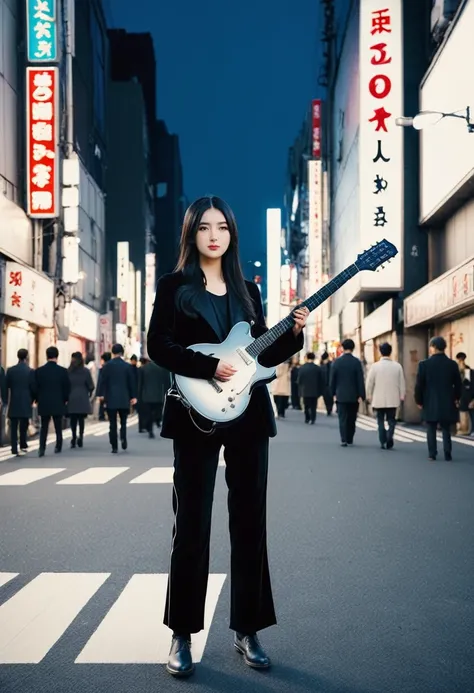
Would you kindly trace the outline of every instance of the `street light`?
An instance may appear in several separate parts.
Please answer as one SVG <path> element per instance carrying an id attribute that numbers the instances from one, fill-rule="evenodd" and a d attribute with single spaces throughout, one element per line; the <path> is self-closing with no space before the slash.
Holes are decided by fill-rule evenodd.
<path id="1" fill-rule="evenodd" d="M 464 112 L 455 112 L 447 113 L 429 110 L 421 111 L 414 117 L 400 117 L 396 119 L 396 125 L 403 127 L 408 127 L 412 126 L 414 129 L 419 130 L 435 125 L 443 119 L 446 118 L 456 118 L 464 120 L 467 125 L 468 133 L 474 133 L 474 124 L 471 120 L 470 115 L 470 107 L 468 106 Z"/>

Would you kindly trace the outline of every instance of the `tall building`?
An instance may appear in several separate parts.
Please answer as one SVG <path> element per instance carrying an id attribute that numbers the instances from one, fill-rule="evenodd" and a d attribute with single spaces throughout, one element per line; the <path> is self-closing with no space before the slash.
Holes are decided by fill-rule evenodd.
<path id="1" fill-rule="evenodd" d="M 54 327 L 54 305 L 55 289 L 53 276 L 43 272 L 42 249 L 42 220 L 28 217 L 26 177 L 27 125 L 26 110 L 27 56 L 18 51 L 18 44 L 26 41 L 26 30 L 24 14 L 19 2 L 0 0 L 0 365 L 6 368 L 16 363 L 16 354 L 19 348 L 27 348 L 30 353 L 30 361 L 33 367 L 38 363 L 37 341 L 40 334 Z M 45 223 L 45 233 L 52 233 L 52 221 Z"/>
<path id="2" fill-rule="evenodd" d="M 419 353 L 426 354 L 429 338 L 435 335 L 443 335 L 447 342 L 449 355 L 454 358 L 458 352 L 465 352 L 471 365 L 474 359 L 474 120 L 466 110 L 466 106 L 474 107 L 472 84 L 462 77 L 466 66 L 465 60 L 471 48 L 474 22 L 474 0 L 458 0 L 453 2 L 433 2 L 430 24 L 434 53 L 420 84 L 420 100 L 416 108 L 405 109 L 405 116 L 417 116 L 419 111 L 435 111 L 432 115 L 414 117 L 413 125 L 421 130 L 419 135 L 421 156 L 419 174 L 420 207 L 419 212 L 420 235 L 427 237 L 429 263 L 428 282 L 417 291 L 408 291 L 404 301 L 404 314 L 405 326 L 419 345 Z M 441 117 L 439 113 L 454 114 Z"/>
<path id="3" fill-rule="evenodd" d="M 186 201 L 183 188 L 183 177 L 178 135 L 169 133 L 164 121 L 159 120 L 156 125 L 158 164 L 157 169 L 156 224 L 156 248 L 157 278 L 162 275 L 173 271 L 176 265 L 181 228 L 186 206 Z"/>
<path id="4" fill-rule="evenodd" d="M 418 87 L 429 60 L 429 23 L 430 1 L 389 0 L 381 6 L 373 0 L 355 0 L 341 9 L 342 4 L 324 0 L 322 4 L 326 21 L 324 35 L 324 75 L 327 85 L 327 104 L 324 134 L 326 140 L 330 206 L 329 223 L 329 241 L 330 273 L 334 275 L 353 263 L 359 253 L 385 237 L 397 246 L 399 253 L 388 267 L 378 272 L 361 272 L 336 293 L 330 305 L 332 318 L 339 323 L 339 338 L 352 337 L 366 365 L 370 366 L 378 357 L 378 345 L 385 340 L 392 343 L 395 355 L 405 366 L 409 393 L 402 413 L 407 420 L 416 420 L 418 415 L 412 395 L 417 363 L 425 354 L 424 344 L 404 325 L 403 299 L 425 284 L 427 279 L 427 236 L 419 230 L 419 199 L 417 181 L 419 151 L 417 134 L 414 130 L 397 127 L 397 118 L 418 109 Z"/>
<path id="5" fill-rule="evenodd" d="M 156 64 L 151 34 L 130 34 L 123 30 L 110 30 L 109 34 L 110 48 L 110 71 L 107 102 L 108 144 L 110 154 L 107 175 L 107 294 L 114 299 L 112 306 L 113 318 L 107 318 L 113 322 L 114 339 L 126 342 L 130 351 L 138 351 L 146 321 L 146 291 L 141 291 L 143 280 L 154 289 L 155 279 L 150 260 L 156 254 L 155 203 L 157 177 L 156 98 Z"/>

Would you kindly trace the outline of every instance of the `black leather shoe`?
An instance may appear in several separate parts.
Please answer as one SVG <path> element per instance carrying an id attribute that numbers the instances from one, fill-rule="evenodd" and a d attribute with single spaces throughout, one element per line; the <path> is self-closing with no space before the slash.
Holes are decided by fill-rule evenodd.
<path id="1" fill-rule="evenodd" d="M 73 450 L 76 446 L 76 440 L 71 440 L 70 445 L 70 446 Z"/>
<path id="2" fill-rule="evenodd" d="M 191 653 L 191 641 L 184 637 L 178 636 L 173 636 L 168 662 L 165 669 L 172 675 L 178 677 L 186 677 L 191 675 L 194 671 L 194 666 Z"/>
<path id="3" fill-rule="evenodd" d="M 258 669 L 268 669 L 271 665 L 270 660 L 261 645 L 256 634 L 252 635 L 246 635 L 239 633 L 235 633 L 234 646 L 237 651 L 238 652 L 243 655 L 245 663 L 250 667 Z"/>
<path id="4" fill-rule="evenodd" d="M 128 444 L 126 439 L 122 439 L 121 441 L 121 445 L 123 450 L 127 450 Z"/>
<path id="5" fill-rule="evenodd" d="M 445 453 L 445 461 L 452 461 L 452 454 L 450 453 Z"/>
<path id="6" fill-rule="evenodd" d="M 38 452 L 38 455 L 40 458 L 45 456 L 45 449 L 40 448 Z"/>
<path id="7" fill-rule="evenodd" d="M 62 452 L 62 446 L 56 446 L 54 451 L 56 455 L 57 454 L 58 454 Z"/>
<path id="8" fill-rule="evenodd" d="M 83 448 L 83 438 L 81 437 L 79 437 L 77 441 L 77 444 L 79 448 Z"/>

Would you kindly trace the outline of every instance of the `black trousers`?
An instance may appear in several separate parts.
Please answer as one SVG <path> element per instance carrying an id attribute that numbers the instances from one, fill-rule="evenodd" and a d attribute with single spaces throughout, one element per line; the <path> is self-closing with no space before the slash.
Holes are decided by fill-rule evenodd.
<path id="1" fill-rule="evenodd" d="M 209 565 L 211 522 L 214 488 L 220 448 L 224 444 L 231 552 L 231 591 L 230 628 L 245 633 L 254 633 L 276 623 L 269 571 L 266 540 L 266 500 L 268 465 L 268 438 L 231 439 L 218 432 L 213 436 L 174 441 L 174 456 L 173 510 L 175 515 L 164 623 L 176 633 L 197 633 L 203 629 Z"/>
<path id="2" fill-rule="evenodd" d="M 153 429 L 154 425 L 161 426 L 162 417 L 163 403 L 143 403 L 140 405 L 143 409 L 142 415 L 144 422 L 145 427 L 148 433 L 153 433 Z"/>
<path id="3" fill-rule="evenodd" d="M 337 404 L 341 442 L 351 444 L 353 443 L 356 427 L 356 422 L 359 404 L 356 402 L 343 403 L 339 402 Z"/>
<path id="4" fill-rule="evenodd" d="M 323 396 L 326 409 L 328 415 L 332 414 L 334 403 L 334 399 L 332 394 L 329 389 L 330 388 L 325 388 L 325 390 Z"/>
<path id="5" fill-rule="evenodd" d="M 108 409 L 109 425 L 109 440 L 113 449 L 118 449 L 118 437 L 117 414 L 120 419 L 120 439 L 122 442 L 127 440 L 127 421 L 129 413 L 129 409 Z"/>
<path id="6" fill-rule="evenodd" d="M 288 407 L 289 397 L 282 395 L 274 395 L 274 399 L 277 412 L 279 417 L 284 418 L 285 416 L 286 410 Z"/>
<path id="7" fill-rule="evenodd" d="M 51 418 L 53 419 L 56 436 L 56 447 L 60 449 L 62 448 L 63 439 L 62 432 L 62 423 L 63 417 L 62 415 L 56 416 L 46 415 L 48 416 L 41 416 L 40 443 L 40 450 L 45 450 L 49 427 L 50 422 Z"/>
<path id="8" fill-rule="evenodd" d="M 439 423 L 441 428 L 443 441 L 443 450 L 445 455 L 451 455 L 452 451 L 451 428 L 452 424 L 447 422 L 427 422 L 427 442 L 429 454 L 430 457 L 437 457 L 437 427 Z"/>
<path id="9" fill-rule="evenodd" d="M 318 397 L 304 397 L 304 401 L 305 421 L 313 423 L 316 421 L 317 409 L 317 405 Z"/>
<path id="10" fill-rule="evenodd" d="M 292 384 L 291 389 L 291 401 L 293 409 L 297 410 L 301 410 L 301 406 L 299 394 L 299 388 L 298 384 Z"/>
<path id="11" fill-rule="evenodd" d="M 393 444 L 393 438 L 396 425 L 396 408 L 381 408 L 376 411 L 380 445 Z M 385 426 L 385 420 L 387 420 L 388 428 L 388 432 Z"/>
<path id="12" fill-rule="evenodd" d="M 77 436 L 77 429 L 79 426 L 79 438 L 83 439 L 84 433 L 86 414 L 70 414 L 70 423 L 72 434 L 72 440 L 75 441 Z"/>
<path id="13" fill-rule="evenodd" d="M 18 454 L 18 430 L 19 428 L 20 447 L 21 451 L 27 449 L 27 435 L 29 419 L 24 417 L 11 417 L 10 422 L 11 450 L 13 454 Z"/>

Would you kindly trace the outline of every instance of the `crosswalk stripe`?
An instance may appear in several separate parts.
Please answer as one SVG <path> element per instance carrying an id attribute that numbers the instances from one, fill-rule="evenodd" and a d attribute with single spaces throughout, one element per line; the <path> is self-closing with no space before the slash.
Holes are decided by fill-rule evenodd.
<path id="1" fill-rule="evenodd" d="M 83 608 L 109 577 L 111 573 L 41 573 L 0 607 L 0 664 L 36 664 L 42 661 L 51 648 L 56 643 Z"/>
<path id="2" fill-rule="evenodd" d="M 168 574 L 137 574 L 132 577 L 94 633 L 76 659 L 75 663 L 142 664 L 157 664 L 166 663 L 168 658 L 171 638 L 170 630 L 162 623 L 165 604 Z M 225 574 L 209 574 L 205 613 L 204 630 L 192 636 L 193 661 L 201 662 L 214 614 L 221 591 L 226 578 Z"/>
<path id="3" fill-rule="evenodd" d="M 414 442 L 426 442 L 426 431 L 420 430 L 416 430 L 403 426 L 399 426 L 397 429 L 398 434 L 405 436 Z M 474 440 L 457 435 L 451 437 L 453 441 L 467 446 L 474 447 Z M 366 415 L 359 415 L 358 422 L 362 422 L 366 425 L 372 426 L 373 430 L 377 430 L 377 425 L 373 419 Z M 438 442 L 442 442 L 442 435 L 438 432 L 437 437 Z"/>
<path id="4" fill-rule="evenodd" d="M 0 572 L 0 587 L 4 586 L 6 584 L 12 580 L 20 574 L 16 573 L 4 573 Z"/>
<path id="5" fill-rule="evenodd" d="M 57 482 L 55 483 L 58 485 L 95 485 L 104 484 L 128 470 L 131 467 L 92 467 Z"/>
<path id="6" fill-rule="evenodd" d="M 131 480 L 129 484 L 150 484 L 173 483 L 173 479 L 174 467 L 153 467 L 137 477 Z"/>
<path id="7" fill-rule="evenodd" d="M 49 477 L 59 473 L 65 471 L 65 468 L 23 468 L 1 475 L 0 476 L 0 486 L 24 486 Z"/>

